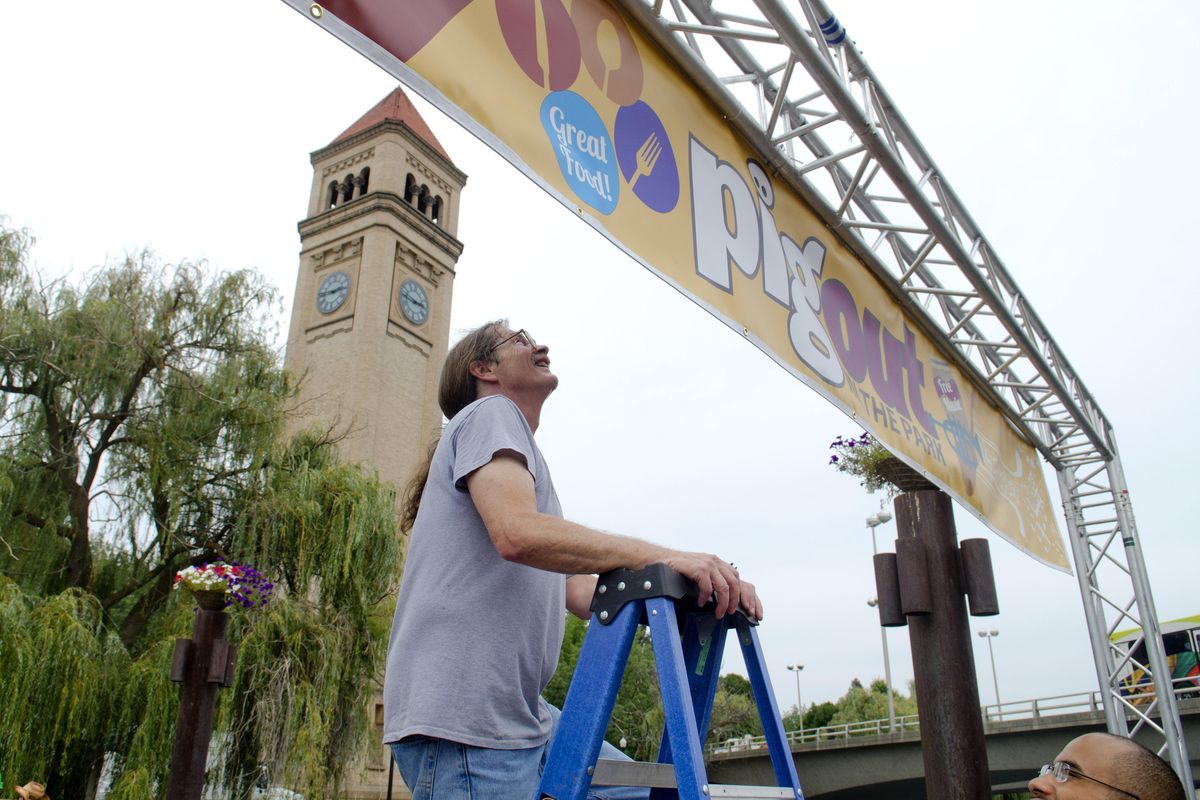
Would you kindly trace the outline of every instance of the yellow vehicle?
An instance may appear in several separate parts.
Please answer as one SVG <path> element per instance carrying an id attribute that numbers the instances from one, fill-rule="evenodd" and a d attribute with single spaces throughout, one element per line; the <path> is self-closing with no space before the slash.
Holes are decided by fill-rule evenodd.
<path id="1" fill-rule="evenodd" d="M 1159 623 L 1161 631 L 1173 688 L 1178 697 L 1200 697 L 1200 615 Z M 1120 650 L 1130 656 L 1123 669 L 1119 684 L 1121 695 L 1133 698 L 1132 702 L 1139 705 L 1153 700 L 1154 686 L 1144 666 L 1148 664 L 1142 629 L 1134 628 L 1113 633 L 1109 640 Z"/>

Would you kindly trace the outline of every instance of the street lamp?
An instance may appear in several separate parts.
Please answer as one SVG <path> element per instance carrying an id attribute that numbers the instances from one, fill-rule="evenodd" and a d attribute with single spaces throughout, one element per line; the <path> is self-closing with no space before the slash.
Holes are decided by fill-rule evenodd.
<path id="1" fill-rule="evenodd" d="M 787 669 L 794 672 L 796 680 L 797 702 L 798 715 L 800 718 L 800 728 L 803 729 L 803 712 L 800 689 L 800 673 L 804 668 L 804 664 L 788 664 Z"/>
<path id="2" fill-rule="evenodd" d="M 987 631 L 983 630 L 976 631 L 978 636 L 987 640 L 990 660 L 993 674 L 993 679 L 997 708 L 998 717 L 1002 720 L 1002 713 L 1000 705 L 1000 699 L 992 641 L 993 638 L 999 635 L 999 630 L 992 629 Z"/>
<path id="3" fill-rule="evenodd" d="M 887 629 L 881 625 L 881 636 L 885 674 L 885 682 L 887 694 L 889 726 L 889 732 L 895 732 L 895 713 L 887 638 Z M 871 532 L 873 551 L 873 556 L 878 554 L 876 542 L 875 528 L 880 525 L 892 519 L 892 515 L 885 511 L 881 511 L 866 518 L 866 524 Z M 876 599 L 867 600 L 869 606 L 873 608 L 878 604 Z"/>
<path id="4" fill-rule="evenodd" d="M 892 520 L 892 515 L 884 510 L 872 515 L 866 519 L 866 523 L 871 532 L 872 536 L 873 552 L 877 554 L 875 534 L 875 528 L 880 525 Z"/>

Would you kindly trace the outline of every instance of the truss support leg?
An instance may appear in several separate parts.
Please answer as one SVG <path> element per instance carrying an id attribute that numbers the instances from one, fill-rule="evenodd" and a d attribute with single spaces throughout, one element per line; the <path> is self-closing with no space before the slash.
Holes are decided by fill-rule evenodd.
<path id="1" fill-rule="evenodd" d="M 1128 736 L 1129 731 L 1116 683 L 1116 665 L 1108 638 L 1109 634 L 1094 565 L 1090 556 L 1078 490 L 1078 481 L 1075 468 L 1064 468 L 1057 473 L 1068 531 L 1068 537 L 1080 590 L 1098 684 L 1102 694 L 1107 730 L 1114 735 Z"/>
<path id="2" fill-rule="evenodd" d="M 1171 765 L 1189 790 L 1194 784 L 1172 679 L 1123 471 L 1114 444 L 1114 457 L 1105 465 L 1096 464 L 1094 472 L 1080 477 L 1076 467 L 1060 468 L 1058 477 L 1068 528 L 1068 534 L 1080 588 L 1099 685 L 1103 695 L 1108 732 L 1123 736 L 1131 736 L 1130 715 L 1135 718 L 1133 729 L 1145 725 L 1160 731 L 1164 740 L 1159 752 Z M 1124 627 L 1128 620 L 1141 627 L 1155 694 L 1153 702 L 1144 708 L 1128 703 L 1121 693 L 1121 671 L 1109 637 L 1115 628 Z M 1124 603 L 1101 591 L 1099 573 L 1103 559 L 1108 558 L 1120 569 L 1121 561 L 1108 549 L 1118 547 L 1118 540 L 1124 556 L 1124 567 L 1129 576 L 1133 592 L 1132 599 Z M 1084 494 L 1096 495 L 1105 480 L 1116 520 L 1117 530 L 1089 531 L 1083 511 Z M 1111 626 L 1107 621 L 1106 607 L 1117 612 L 1116 622 Z M 1098 537 L 1099 544 L 1091 542 L 1092 537 Z"/>

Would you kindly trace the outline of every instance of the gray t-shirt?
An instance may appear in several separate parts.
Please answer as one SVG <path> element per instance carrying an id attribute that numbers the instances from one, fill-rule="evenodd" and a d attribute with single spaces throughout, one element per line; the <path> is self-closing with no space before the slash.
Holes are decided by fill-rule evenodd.
<path id="1" fill-rule="evenodd" d="M 499 556 L 466 488 L 466 477 L 505 450 L 522 458 L 534 478 L 537 511 L 561 517 L 561 510 L 547 466 L 520 409 L 507 397 L 493 396 L 471 403 L 448 423 L 434 456 L 409 544 L 403 579 L 388 646 L 384 691 L 385 713 L 383 741 L 387 744 L 415 734 L 443 738 L 482 748 L 513 749 L 542 745 L 549 737 L 552 723 L 540 694 L 556 668 L 564 632 L 565 576 L 509 562 Z"/>

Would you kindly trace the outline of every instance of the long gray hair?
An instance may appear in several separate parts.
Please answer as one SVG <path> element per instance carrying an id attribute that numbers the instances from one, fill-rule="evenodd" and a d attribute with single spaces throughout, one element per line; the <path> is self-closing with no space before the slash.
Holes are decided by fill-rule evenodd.
<path id="1" fill-rule="evenodd" d="M 439 385 L 438 400 L 440 408 L 447 419 L 452 419 L 464 408 L 478 398 L 478 383 L 470 368 L 477 362 L 494 363 L 494 346 L 500 332 L 507 327 L 507 320 L 501 319 L 486 323 L 466 333 L 448 352 L 443 365 Z M 401 531 L 410 533 L 415 522 L 424 488 L 428 479 L 431 462 L 441 436 L 434 439 L 422 464 L 418 467 L 406 488 L 403 498 L 400 521 Z"/>

